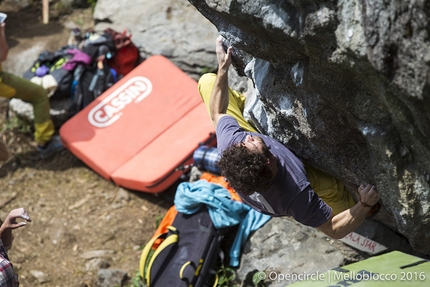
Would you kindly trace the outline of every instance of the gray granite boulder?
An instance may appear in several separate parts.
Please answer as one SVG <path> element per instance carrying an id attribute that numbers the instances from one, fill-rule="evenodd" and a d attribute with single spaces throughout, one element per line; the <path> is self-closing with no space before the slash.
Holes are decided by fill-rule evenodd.
<path id="1" fill-rule="evenodd" d="M 279 287 L 288 285 L 302 277 L 294 278 L 293 274 L 300 275 L 322 273 L 330 269 L 338 267 L 364 258 L 362 254 L 336 240 L 329 239 L 321 232 L 314 228 L 304 226 L 300 224 L 293 219 L 288 217 L 282 218 L 273 218 L 261 228 L 253 234 L 245 245 L 241 261 L 240 267 L 237 271 L 237 276 L 240 281 L 248 281 L 255 273 L 260 272 L 256 276 L 260 277 L 272 287 Z"/>
<path id="2" fill-rule="evenodd" d="M 129 29 L 132 33 L 132 40 L 138 46 L 143 57 L 148 57 L 155 54 L 160 54 L 167 57 L 180 68 L 197 80 L 201 74 L 208 71 L 215 71 L 216 63 L 214 47 L 214 40 L 218 35 L 216 28 L 206 19 L 189 3 L 185 0 L 161 0 L 157 1 L 145 0 L 136 0 L 124 2 L 109 0 L 99 0 L 94 11 L 95 29 L 100 32 L 109 27 L 119 31 Z"/>
<path id="3" fill-rule="evenodd" d="M 415 250 L 430 255 L 430 231 L 427 227 L 430 220 L 430 75 L 429 23 L 430 7 L 426 1 L 402 2 L 377 0 L 373 1 L 275 1 L 269 0 L 247 1 L 219 1 L 189 0 L 199 11 L 216 26 L 229 45 L 233 46 L 234 65 L 240 75 L 247 75 L 253 82 L 253 92 L 259 101 L 251 113 L 261 130 L 279 140 L 310 164 L 342 180 L 353 194 L 360 183 L 368 182 L 376 185 L 381 195 L 381 201 L 386 209 L 378 220 L 406 236 Z"/>
<path id="4" fill-rule="evenodd" d="M 127 279 L 127 273 L 122 270 L 116 269 L 99 269 L 97 273 L 97 286 L 100 287 L 111 287 L 116 286 L 120 287 L 124 286 L 125 282 Z"/>

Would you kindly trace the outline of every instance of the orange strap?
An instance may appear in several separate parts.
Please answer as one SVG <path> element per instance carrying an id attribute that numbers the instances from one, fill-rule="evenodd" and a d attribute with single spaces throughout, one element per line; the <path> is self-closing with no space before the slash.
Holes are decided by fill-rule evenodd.
<path id="1" fill-rule="evenodd" d="M 162 234 L 168 232 L 168 231 L 167 227 L 172 225 L 173 222 L 178 212 L 175 206 L 173 205 L 167 212 L 157 228 L 153 236 L 151 237 L 153 238 L 157 237 Z M 153 245 L 153 249 L 156 249 L 162 241 L 161 239 L 157 239 L 154 243 Z"/>

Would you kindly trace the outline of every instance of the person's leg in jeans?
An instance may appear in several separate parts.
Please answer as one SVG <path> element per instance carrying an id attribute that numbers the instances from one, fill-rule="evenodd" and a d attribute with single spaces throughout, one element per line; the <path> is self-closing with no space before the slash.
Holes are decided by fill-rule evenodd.
<path id="1" fill-rule="evenodd" d="M 245 119 L 243 116 L 243 112 L 245 104 L 245 96 L 240 93 L 229 88 L 229 104 L 227 109 L 227 113 L 235 118 L 239 124 L 244 130 L 252 132 L 257 132 Z M 198 88 L 203 101 L 205 104 L 209 114 L 210 110 L 209 105 L 212 92 L 213 88 L 216 78 L 216 74 L 211 73 L 207 73 L 202 76 L 199 80 L 198 84 Z"/>

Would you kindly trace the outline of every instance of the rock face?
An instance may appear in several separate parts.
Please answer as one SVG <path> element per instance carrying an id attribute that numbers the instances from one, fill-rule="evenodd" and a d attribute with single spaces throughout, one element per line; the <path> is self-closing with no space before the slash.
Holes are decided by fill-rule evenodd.
<path id="1" fill-rule="evenodd" d="M 255 286 L 247 283 L 255 272 L 261 272 L 257 276 L 272 287 L 282 287 L 291 284 L 299 278 L 290 275 L 301 275 L 322 273 L 330 269 L 363 259 L 363 257 L 351 248 L 336 240 L 328 239 L 326 235 L 314 228 L 301 225 L 293 219 L 288 217 L 282 218 L 273 218 L 254 234 L 245 245 L 242 256 L 240 267 L 237 271 L 238 280 L 246 283 L 242 286 Z M 298 280 L 304 280 L 302 277 Z"/>
<path id="2" fill-rule="evenodd" d="M 146 0 L 134 0 L 125 2 L 109 0 L 102 0 L 97 2 L 94 17 L 96 23 L 95 30 L 101 31 L 109 27 L 119 31 L 130 29 L 132 33 L 132 40 L 139 48 L 142 57 L 148 57 L 155 54 L 160 54 L 166 56 L 180 68 L 196 79 L 206 71 L 212 71 L 216 68 L 214 60 L 214 40 L 218 34 L 216 28 L 206 19 L 187 1 L 163 0 L 156 1 Z"/>
<path id="3" fill-rule="evenodd" d="M 251 92 L 257 100 L 248 112 L 263 132 L 279 140 L 312 165 L 344 181 L 352 191 L 363 181 L 377 185 L 382 203 L 388 211 L 385 223 L 408 238 L 415 250 L 430 255 L 430 231 L 427 227 L 430 221 L 430 58 L 429 28 L 430 6 L 428 1 L 365 1 L 279 1 L 267 0 L 245 1 L 225 0 L 219 1 L 189 0 L 200 12 L 215 25 L 228 44 L 234 47 L 234 65 L 240 75 L 246 75 L 254 81 Z"/>

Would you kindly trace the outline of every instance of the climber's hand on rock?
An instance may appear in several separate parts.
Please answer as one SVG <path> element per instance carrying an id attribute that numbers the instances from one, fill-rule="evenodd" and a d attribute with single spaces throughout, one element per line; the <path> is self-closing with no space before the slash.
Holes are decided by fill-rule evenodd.
<path id="1" fill-rule="evenodd" d="M 360 195 L 360 202 L 365 206 L 373 207 L 379 200 L 380 199 L 379 195 L 375 186 L 366 183 L 359 185 L 358 191 Z"/>
<path id="2" fill-rule="evenodd" d="M 216 51 L 218 63 L 219 67 L 217 68 L 220 70 L 228 70 L 229 66 L 231 65 L 231 61 L 232 47 L 228 47 L 225 51 L 225 48 L 223 42 L 223 38 L 224 37 L 220 36 L 216 39 Z"/>

